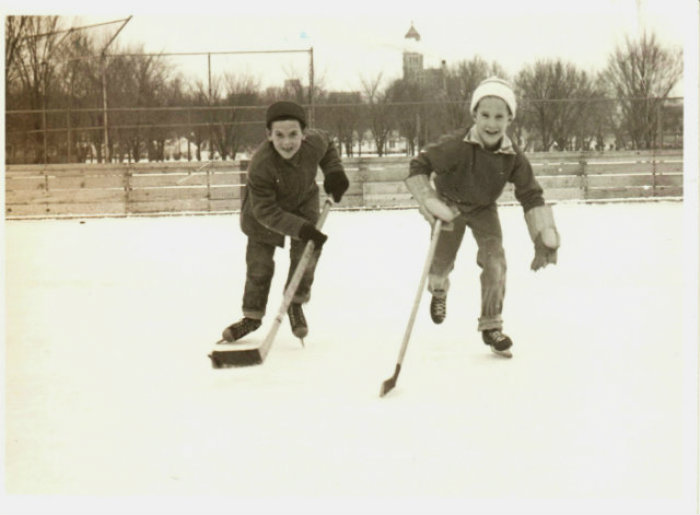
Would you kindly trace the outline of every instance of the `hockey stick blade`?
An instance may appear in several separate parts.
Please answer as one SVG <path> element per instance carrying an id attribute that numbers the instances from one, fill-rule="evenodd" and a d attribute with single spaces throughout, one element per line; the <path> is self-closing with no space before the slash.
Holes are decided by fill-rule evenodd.
<path id="1" fill-rule="evenodd" d="M 260 364 L 264 358 L 261 353 L 259 348 L 253 346 L 252 348 L 223 351 L 216 350 L 211 352 L 208 356 L 211 360 L 213 368 L 226 368 L 248 366 Z"/>
<path id="2" fill-rule="evenodd" d="M 393 376 L 383 382 L 380 392 L 380 397 L 384 396 L 395 387 L 397 380 L 399 374 L 401 369 L 401 364 L 397 362 L 396 366 L 395 371 Z"/>
<path id="3" fill-rule="evenodd" d="M 380 397 L 382 397 L 395 387 L 413 327 L 422 295 L 436 248 L 442 226 L 442 222 L 439 218 L 435 223 L 428 251 L 421 275 L 418 287 L 409 318 L 404 334 L 394 374 L 391 378 L 386 380 L 382 385 L 380 392 Z"/>

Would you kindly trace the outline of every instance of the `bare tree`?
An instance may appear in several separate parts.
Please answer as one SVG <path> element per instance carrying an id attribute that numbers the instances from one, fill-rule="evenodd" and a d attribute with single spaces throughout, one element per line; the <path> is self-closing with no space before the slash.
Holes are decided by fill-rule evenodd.
<path id="1" fill-rule="evenodd" d="M 657 40 L 655 34 L 645 32 L 636 40 L 626 39 L 625 44 L 618 48 L 610 55 L 605 73 L 608 81 L 618 100 L 622 125 L 636 148 L 651 148 L 656 145 L 660 112 L 663 105 L 673 88 L 683 76 L 682 49 L 664 49 Z"/>
<path id="2" fill-rule="evenodd" d="M 5 81 L 6 87 L 8 90 L 17 78 L 18 71 L 16 67 L 17 61 L 24 38 L 25 34 L 25 27 L 29 20 L 30 16 L 7 16 L 5 23 Z"/>
<path id="3" fill-rule="evenodd" d="M 195 144 L 195 157 L 197 161 L 202 161 L 202 149 L 204 144 L 208 137 L 208 129 L 204 124 L 209 118 L 208 112 L 202 108 L 209 105 L 209 98 L 208 89 L 201 80 L 197 80 L 188 90 L 185 94 L 185 103 L 191 108 L 187 110 L 188 132 L 188 150 L 191 143 Z"/>
<path id="4" fill-rule="evenodd" d="M 83 32 L 77 32 L 71 35 L 70 40 L 66 42 L 66 58 L 58 64 L 57 79 L 57 84 L 60 88 L 59 94 L 63 99 L 59 104 L 66 108 L 66 157 L 68 161 L 82 162 L 86 160 L 90 146 L 86 143 L 90 140 L 88 133 L 73 130 L 89 125 L 90 116 L 80 109 L 98 106 L 101 101 L 101 90 L 99 86 L 99 75 L 95 59 L 90 57 L 97 54 L 93 39 L 87 34 Z"/>
<path id="5" fill-rule="evenodd" d="M 246 142 L 251 143 L 251 139 L 255 140 L 259 139 L 251 126 L 259 115 L 258 110 L 246 109 L 260 104 L 260 80 L 250 75 L 226 73 L 223 81 L 226 94 L 223 104 L 230 107 L 228 111 L 218 112 L 218 123 L 213 133 L 214 137 L 214 143 L 222 159 L 230 157 L 234 159 L 241 146 Z"/>
<path id="6" fill-rule="evenodd" d="M 162 113 L 162 118 L 168 138 L 165 142 L 170 142 L 172 146 L 172 153 L 166 155 L 166 159 L 170 157 L 179 161 L 182 157 L 180 147 L 181 138 L 186 137 L 188 129 L 187 125 L 183 122 L 185 110 L 181 108 L 186 104 L 185 95 L 186 88 L 184 76 L 173 69 L 173 75 L 168 78 L 163 88 L 163 98 L 162 103 L 166 109 Z"/>
<path id="7" fill-rule="evenodd" d="M 408 144 L 408 151 L 409 155 L 415 155 L 418 149 L 421 145 L 420 139 L 421 133 L 421 119 L 426 120 L 426 111 L 421 103 L 425 97 L 425 91 L 418 82 L 402 79 L 398 79 L 391 84 L 387 90 L 387 94 L 392 104 L 396 104 L 393 118 L 397 125 L 399 132 L 406 140 Z"/>
<path id="8" fill-rule="evenodd" d="M 521 122 L 526 128 L 538 134 L 542 147 L 547 150 L 555 143 L 560 150 L 571 147 L 578 134 L 580 139 L 582 125 L 586 119 L 586 113 L 591 101 L 597 94 L 594 82 L 587 73 L 578 69 L 575 65 L 558 60 L 538 60 L 533 65 L 525 67 L 518 75 L 516 82 L 521 97 L 525 100 L 519 109 Z"/>
<path id="9" fill-rule="evenodd" d="M 384 155 L 386 142 L 392 128 L 390 114 L 389 98 L 386 90 L 382 90 L 381 84 L 383 79 L 381 72 L 370 78 L 363 78 L 361 81 L 367 102 L 369 128 L 373 136 L 378 156 Z"/>
<path id="10" fill-rule="evenodd" d="M 300 70 L 298 65 L 288 63 L 282 66 L 286 78 L 282 89 L 277 91 L 278 95 L 276 99 L 283 98 L 287 100 L 291 100 L 303 105 L 311 103 L 312 95 L 315 100 L 321 99 L 325 94 L 326 75 L 324 71 L 315 70 L 313 78 L 313 91 L 311 91 L 310 76 L 307 71 Z"/>
<path id="11" fill-rule="evenodd" d="M 26 33 L 26 26 L 29 16 L 8 16 L 5 20 L 5 82 L 6 110 L 23 107 L 21 103 L 21 83 L 19 78 L 18 61 L 21 57 L 20 52 Z M 25 160 L 27 152 L 26 138 L 22 138 L 21 134 L 30 130 L 30 118 L 23 116 L 6 114 L 5 122 L 7 158 L 9 162 L 15 160 L 20 152 Z M 23 147 L 21 152 L 19 147 Z"/>
<path id="12" fill-rule="evenodd" d="M 361 94 L 358 92 L 331 92 L 324 98 L 325 102 L 317 106 L 317 120 L 320 125 L 333 133 L 337 137 L 340 144 L 345 147 L 345 152 L 347 156 L 353 156 L 353 147 L 354 135 L 359 131 L 359 126 L 360 110 L 362 106 Z M 342 146 L 338 148 L 342 151 Z"/>
<path id="13" fill-rule="evenodd" d="M 138 162 L 145 150 L 148 160 L 159 161 L 164 159 L 165 140 L 170 136 L 168 130 L 163 126 L 169 117 L 166 109 L 156 109 L 166 107 L 169 82 L 171 78 L 172 69 L 161 56 L 144 55 L 142 46 L 138 45 L 122 49 L 117 48 L 108 62 L 107 71 L 107 87 L 111 113 L 110 125 L 125 127 L 116 134 L 120 137 L 118 142 L 110 140 L 110 146 L 126 147 L 130 159 Z M 110 148 L 109 155 L 114 155 Z"/>
<path id="14" fill-rule="evenodd" d="M 58 16 L 26 16 L 23 23 L 17 22 L 17 26 L 13 27 L 15 41 L 10 41 L 12 48 L 11 62 L 12 68 L 10 77 L 14 77 L 15 70 L 19 80 L 17 85 L 20 89 L 19 95 L 15 96 L 16 107 L 45 111 L 48 105 L 52 79 L 55 73 L 56 65 L 55 54 L 61 40 Z M 40 163 L 47 160 L 46 151 L 47 146 L 46 133 L 42 132 L 46 121 L 45 115 L 33 115 L 25 128 L 30 130 L 34 153 L 34 162 Z M 13 84 L 9 84 L 10 90 L 15 89 Z"/>

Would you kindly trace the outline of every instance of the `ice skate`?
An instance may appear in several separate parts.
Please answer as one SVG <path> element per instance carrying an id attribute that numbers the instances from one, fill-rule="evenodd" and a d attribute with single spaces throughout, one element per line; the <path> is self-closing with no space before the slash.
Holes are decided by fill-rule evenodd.
<path id="1" fill-rule="evenodd" d="M 431 318 L 435 324 L 439 324 L 443 322 L 446 316 L 446 292 L 443 290 L 437 290 L 433 292 L 432 299 L 430 305 L 430 312 Z"/>
<path id="2" fill-rule="evenodd" d="M 292 331 L 295 336 L 301 339 L 303 344 L 303 339 L 308 333 L 308 328 L 301 304 L 297 303 L 291 303 L 288 309 L 288 314 Z"/>
<path id="3" fill-rule="evenodd" d="M 229 343 L 236 341 L 259 328 L 262 320 L 245 317 L 226 328 L 222 333 L 222 340 L 220 343 L 228 342 Z"/>
<path id="4" fill-rule="evenodd" d="M 512 345 L 512 340 L 506 335 L 502 333 L 500 329 L 490 329 L 488 330 L 482 331 L 482 337 L 485 344 L 489 345 L 494 353 L 504 357 L 511 358 L 512 356 L 510 349 Z"/>

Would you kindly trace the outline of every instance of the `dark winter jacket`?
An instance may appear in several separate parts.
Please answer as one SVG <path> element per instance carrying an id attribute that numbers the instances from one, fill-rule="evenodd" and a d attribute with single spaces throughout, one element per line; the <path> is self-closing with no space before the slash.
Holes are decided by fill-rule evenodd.
<path id="1" fill-rule="evenodd" d="M 250 238 L 283 247 L 285 235 L 297 238 L 303 223 L 310 222 L 315 224 L 319 216 L 319 190 L 316 180 L 319 165 L 323 175 L 344 170 L 334 143 L 326 132 L 315 129 L 307 129 L 299 151 L 289 160 L 283 159 L 268 140 L 262 143 L 255 152 L 251 160 L 248 171 L 247 184 L 244 190 L 240 221 L 242 231 Z"/>
<path id="2" fill-rule="evenodd" d="M 543 191 L 535 178 L 529 161 L 519 148 L 506 136 L 498 150 L 490 151 L 484 148 L 470 129 L 461 129 L 442 137 L 435 143 L 429 145 L 410 161 L 409 176 L 436 173 L 434 180 L 437 192 L 447 199 L 455 203 L 464 211 L 469 211 L 479 207 L 491 205 L 500 197 L 507 182 L 514 183 L 516 198 L 527 213 L 531 208 L 544 204 Z"/>

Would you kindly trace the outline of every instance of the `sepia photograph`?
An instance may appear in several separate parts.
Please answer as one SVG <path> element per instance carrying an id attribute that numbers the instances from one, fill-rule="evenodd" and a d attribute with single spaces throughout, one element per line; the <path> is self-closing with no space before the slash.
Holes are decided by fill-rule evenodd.
<path id="1" fill-rule="evenodd" d="M 14 3 L 2 5 L 5 56 L 2 198 L 2 445 L 0 514 L 121 513 L 214 514 L 700 513 L 698 361 L 698 33 L 700 6 L 696 0 L 631 0 L 372 3 L 273 2 L 181 5 L 137 3 Z"/>

